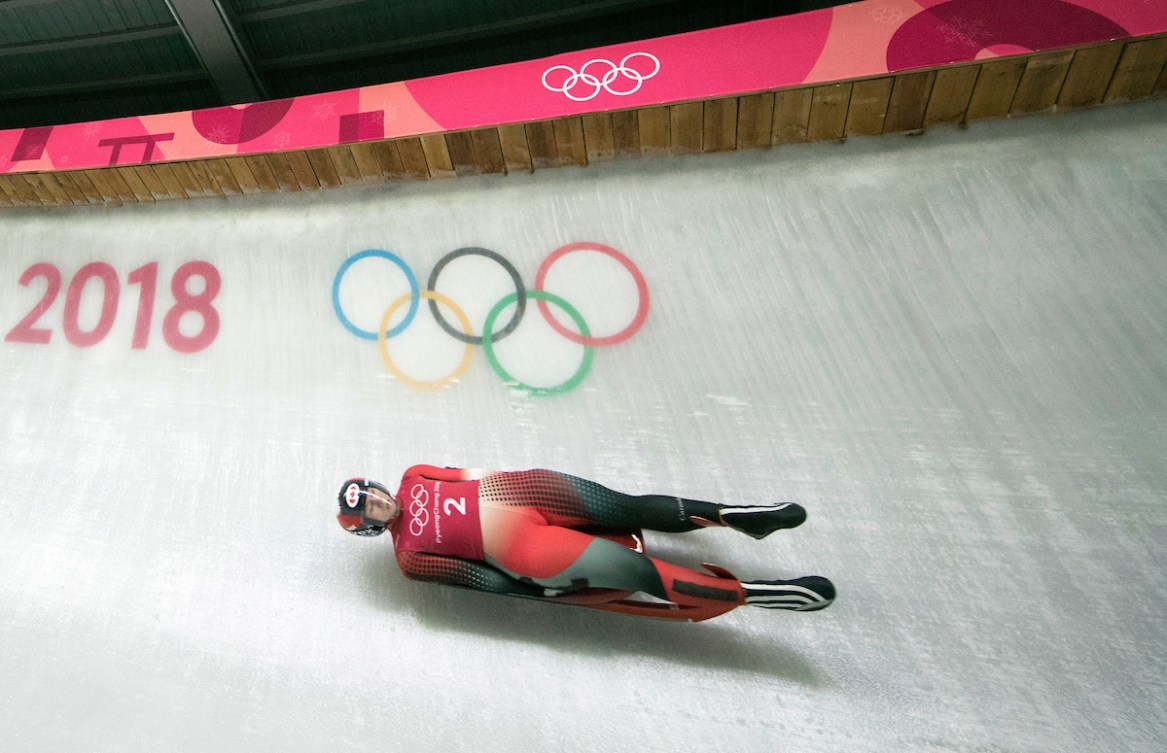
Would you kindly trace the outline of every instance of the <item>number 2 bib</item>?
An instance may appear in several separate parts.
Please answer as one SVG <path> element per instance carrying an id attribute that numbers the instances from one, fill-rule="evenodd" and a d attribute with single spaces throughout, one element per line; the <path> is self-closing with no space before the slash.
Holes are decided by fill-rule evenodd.
<path id="1" fill-rule="evenodd" d="M 478 499 L 478 481 L 455 482 L 435 480 L 419 476 L 409 476 L 404 478 L 396 496 L 401 508 L 401 514 L 394 528 L 394 541 L 397 551 L 418 551 L 476 560 L 484 558 Z"/>

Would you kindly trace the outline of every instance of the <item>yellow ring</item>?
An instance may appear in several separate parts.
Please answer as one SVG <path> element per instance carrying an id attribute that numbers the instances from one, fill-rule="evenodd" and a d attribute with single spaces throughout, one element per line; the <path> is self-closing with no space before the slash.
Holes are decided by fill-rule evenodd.
<path id="1" fill-rule="evenodd" d="M 386 332 L 388 323 L 395 311 L 412 298 L 412 293 L 406 293 L 392 303 L 383 314 L 378 331 L 378 341 L 382 358 L 387 370 L 403 383 L 415 389 L 427 391 L 437 391 L 459 379 L 468 371 L 473 355 L 472 344 L 466 343 L 462 360 L 452 373 L 437 380 L 429 381 L 418 380 L 402 372 L 392 360 L 388 352 Z M 472 335 L 472 326 L 466 314 L 455 302 L 445 295 L 434 291 L 419 291 L 418 297 L 435 301 L 448 307 L 454 314 L 460 323 L 464 334 Z"/>

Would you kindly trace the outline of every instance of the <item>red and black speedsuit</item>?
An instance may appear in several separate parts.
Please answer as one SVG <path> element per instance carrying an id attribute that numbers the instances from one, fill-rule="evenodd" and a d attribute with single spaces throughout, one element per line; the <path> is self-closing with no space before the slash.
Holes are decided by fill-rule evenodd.
<path id="1" fill-rule="evenodd" d="M 662 495 L 630 496 L 589 481 L 549 470 L 497 472 L 417 465 L 405 472 L 397 497 L 402 512 L 390 525 L 400 569 L 411 579 L 464 587 L 503 594 L 541 598 L 622 612 L 694 620 L 708 619 L 746 603 L 741 583 L 723 569 L 708 565 L 711 575 L 644 555 L 639 536 L 641 528 L 678 533 L 718 522 L 719 504 Z M 627 599 L 634 591 L 652 595 L 665 603 Z"/>

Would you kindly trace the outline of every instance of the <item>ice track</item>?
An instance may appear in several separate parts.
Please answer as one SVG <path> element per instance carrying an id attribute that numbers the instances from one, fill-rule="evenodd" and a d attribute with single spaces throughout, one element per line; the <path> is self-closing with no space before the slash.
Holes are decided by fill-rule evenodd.
<path id="1" fill-rule="evenodd" d="M 0 341 L 0 751 L 609 751 L 1100 751 L 1157 753 L 1167 748 L 1167 460 L 1167 100 L 1112 109 L 933 130 L 926 135 L 366 189 L 111 208 L 0 211 L 0 329 L 10 333 L 45 295 L 47 277 L 19 280 L 37 262 L 59 270 L 62 289 L 33 327 L 51 332 L 48 344 Z M 343 477 L 364 473 L 391 483 L 412 462 L 509 468 L 554 467 L 633 492 L 672 492 L 736 502 L 798 500 L 811 511 L 806 526 L 759 542 L 722 530 L 648 539 L 655 552 L 689 564 L 711 560 L 747 577 L 823 573 L 838 584 L 838 603 L 814 615 L 742 609 L 704 625 L 666 624 L 405 582 L 391 561 L 389 540 L 356 540 L 335 526 L 333 497 Z M 344 328 L 330 296 L 340 265 L 363 249 L 384 249 L 403 259 L 422 287 L 439 259 L 462 246 L 496 250 L 532 289 L 540 263 L 557 247 L 583 240 L 620 249 L 642 273 L 652 302 L 644 326 L 622 343 L 596 348 L 590 369 L 572 389 L 542 397 L 505 385 L 477 345 L 461 381 L 438 393 L 415 390 L 387 372 L 377 345 Z M 579 251 L 556 263 L 547 280 L 599 336 L 631 321 L 639 299 L 632 277 L 609 256 Z M 495 355 L 517 380 L 558 384 L 574 374 L 583 348 L 552 332 L 530 299 L 526 318 Z M 381 312 L 408 289 L 405 273 L 386 257 L 367 257 L 341 279 L 337 301 L 356 327 L 375 332 Z M 464 347 L 436 326 L 424 301 L 413 324 L 385 348 L 402 371 L 430 381 L 457 368 Z M 189 313 L 166 338 L 172 280 L 187 261 L 205 260 L 223 283 L 210 305 L 221 326 L 201 351 L 175 351 L 210 325 Z M 514 284 L 497 261 L 472 255 L 449 262 L 438 286 L 478 321 Z M 90 262 L 107 264 L 120 286 L 109 331 L 90 347 L 70 343 L 102 328 L 103 267 L 89 267 L 67 307 L 73 282 Z M 156 261 L 156 293 L 149 325 L 139 324 L 146 271 Z"/>

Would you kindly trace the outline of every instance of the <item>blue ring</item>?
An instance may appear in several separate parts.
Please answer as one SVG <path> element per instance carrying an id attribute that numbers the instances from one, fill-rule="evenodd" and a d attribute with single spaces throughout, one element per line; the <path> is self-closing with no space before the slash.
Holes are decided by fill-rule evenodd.
<path id="1" fill-rule="evenodd" d="M 332 299 L 334 310 L 342 324 L 353 334 L 360 338 L 374 341 L 378 339 L 378 333 L 360 329 L 347 318 L 341 308 L 339 300 L 339 292 L 341 281 L 346 271 L 356 262 L 369 257 L 379 257 L 389 260 L 399 267 L 405 275 L 409 283 L 411 296 L 409 308 L 403 320 L 396 326 L 386 331 L 385 338 L 391 338 L 402 332 L 412 321 L 418 310 L 420 298 L 418 281 L 406 263 L 397 255 L 381 249 L 368 249 L 352 255 L 343 263 L 334 279 L 332 290 Z"/>

